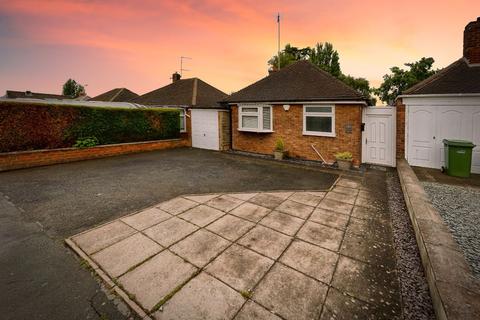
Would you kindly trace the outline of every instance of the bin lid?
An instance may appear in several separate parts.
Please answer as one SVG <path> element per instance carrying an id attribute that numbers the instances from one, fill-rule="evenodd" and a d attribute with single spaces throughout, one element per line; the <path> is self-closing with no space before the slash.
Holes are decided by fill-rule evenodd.
<path id="1" fill-rule="evenodd" d="M 465 147 L 473 148 L 477 145 L 474 145 L 472 142 L 464 140 L 457 140 L 443 139 L 443 143 L 446 145 L 450 146 Z"/>

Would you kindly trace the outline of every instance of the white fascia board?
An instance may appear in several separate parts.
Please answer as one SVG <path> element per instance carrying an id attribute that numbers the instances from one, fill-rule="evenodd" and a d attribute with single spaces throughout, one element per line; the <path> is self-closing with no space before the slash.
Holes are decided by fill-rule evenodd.
<path id="1" fill-rule="evenodd" d="M 227 103 L 230 105 L 262 105 L 260 104 L 268 105 L 286 105 L 284 104 L 292 105 L 303 104 L 301 105 L 310 104 L 326 104 L 330 105 L 334 104 L 361 104 L 366 106 L 368 104 L 364 101 L 302 101 L 288 102 L 277 101 L 273 102 L 237 102 Z"/>
<path id="2" fill-rule="evenodd" d="M 408 105 L 436 106 L 443 106 L 441 105 L 449 106 L 453 105 L 464 106 L 480 106 L 480 94 L 476 95 L 428 95 L 404 96 L 402 99 L 403 104 Z"/>

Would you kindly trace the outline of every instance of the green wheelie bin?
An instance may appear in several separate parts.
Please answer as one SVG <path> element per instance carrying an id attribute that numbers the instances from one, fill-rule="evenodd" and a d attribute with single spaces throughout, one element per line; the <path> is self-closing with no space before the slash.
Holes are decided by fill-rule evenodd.
<path id="1" fill-rule="evenodd" d="M 471 172 L 472 150 L 475 146 L 472 142 L 468 141 L 461 140 L 457 140 L 443 139 L 445 150 L 445 167 L 442 167 L 442 170 L 451 176 L 462 177 L 469 177 Z"/>

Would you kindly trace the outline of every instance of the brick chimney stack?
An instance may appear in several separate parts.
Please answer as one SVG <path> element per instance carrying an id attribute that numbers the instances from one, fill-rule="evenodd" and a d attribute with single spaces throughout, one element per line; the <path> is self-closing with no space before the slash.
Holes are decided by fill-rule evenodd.
<path id="1" fill-rule="evenodd" d="M 478 17 L 476 21 L 473 21 L 467 24 L 464 31 L 464 41 L 463 56 L 467 60 L 469 64 L 480 64 L 480 17 Z"/>
<path id="2" fill-rule="evenodd" d="M 181 75 L 179 73 L 175 72 L 176 73 L 172 74 L 172 83 L 173 83 L 181 79 Z"/>

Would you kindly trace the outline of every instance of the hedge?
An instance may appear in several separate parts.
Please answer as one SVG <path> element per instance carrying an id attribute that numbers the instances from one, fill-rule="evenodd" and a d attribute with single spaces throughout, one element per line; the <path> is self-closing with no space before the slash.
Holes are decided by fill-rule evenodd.
<path id="1" fill-rule="evenodd" d="M 180 131 L 179 111 L 174 109 L 140 109 L 100 107 L 8 102 L 0 102 L 0 152 L 7 152 L 29 150 L 71 147 L 79 140 L 86 138 L 93 138 L 100 144 L 109 144 L 179 138 Z"/>

